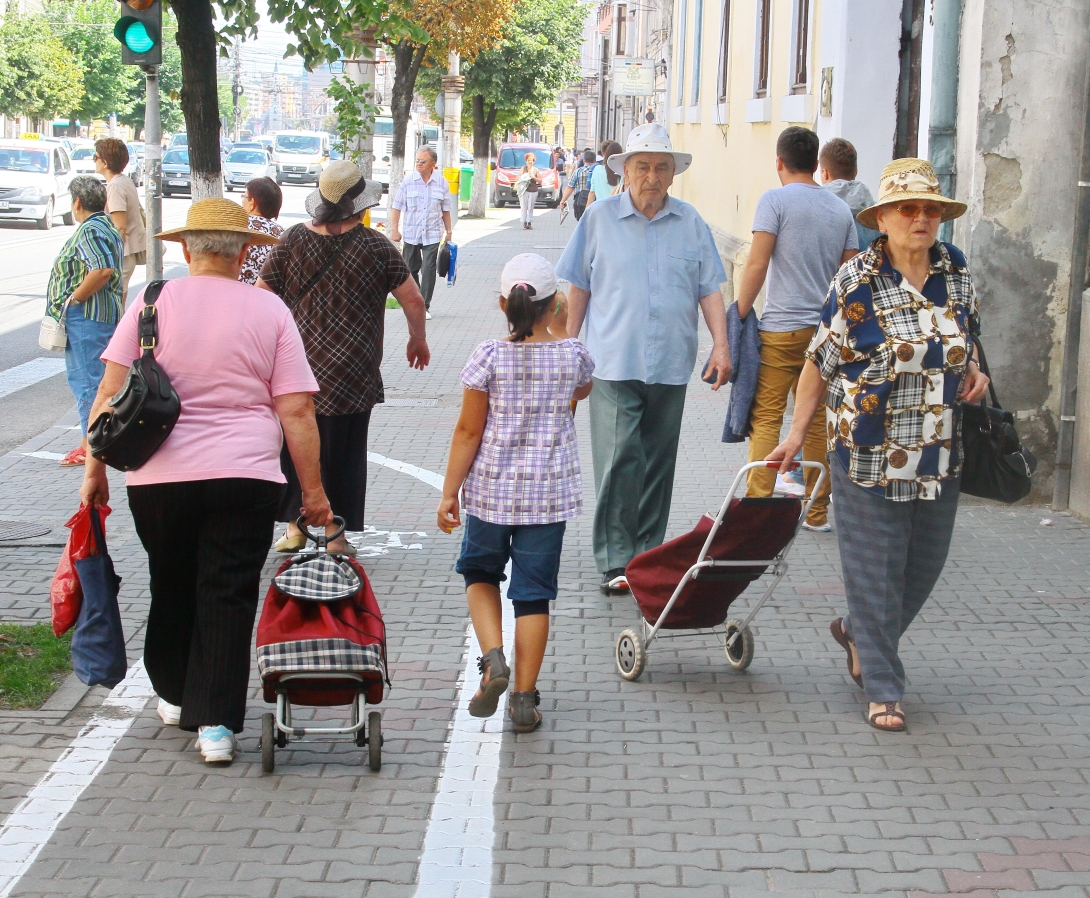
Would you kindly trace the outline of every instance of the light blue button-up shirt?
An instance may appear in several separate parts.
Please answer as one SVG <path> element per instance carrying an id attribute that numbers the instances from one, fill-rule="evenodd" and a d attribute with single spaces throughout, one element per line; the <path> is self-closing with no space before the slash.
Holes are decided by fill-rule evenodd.
<path id="1" fill-rule="evenodd" d="M 583 215 L 556 268 L 557 275 L 591 294 L 582 339 L 596 362 L 595 378 L 612 381 L 632 380 L 658 384 L 687 384 L 694 368 L 698 346 L 698 299 L 718 290 L 727 277 L 709 228 L 693 206 L 668 195 L 664 208 L 650 220 L 636 210 L 627 192 L 596 200 Z"/>

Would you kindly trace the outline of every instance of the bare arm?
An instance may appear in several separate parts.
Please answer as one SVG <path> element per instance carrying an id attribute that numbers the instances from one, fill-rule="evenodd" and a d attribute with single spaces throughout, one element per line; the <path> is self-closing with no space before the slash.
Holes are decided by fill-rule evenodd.
<path id="1" fill-rule="evenodd" d="M 590 191 L 587 198 L 586 206 L 587 208 L 597 199 L 596 194 L 594 191 Z"/>
<path id="2" fill-rule="evenodd" d="M 460 516 L 459 493 L 476 456 L 487 423 L 488 403 L 488 392 L 464 389 L 460 415 L 453 434 L 443 489 L 443 497 L 437 511 L 437 525 L 443 532 L 448 533 L 461 524 Z"/>
<path id="3" fill-rule="evenodd" d="M 95 293 L 107 285 L 115 270 L 111 268 L 104 269 L 94 269 L 90 271 L 72 293 L 72 302 L 78 304 L 87 300 Z"/>
<path id="4" fill-rule="evenodd" d="M 404 283 L 392 292 L 401 306 L 407 320 L 410 334 L 407 350 L 407 357 L 411 367 L 422 370 L 430 363 L 430 350 L 426 340 L 425 317 L 425 306 L 424 301 L 414 278 L 409 276 Z"/>
<path id="5" fill-rule="evenodd" d="M 567 332 L 570 338 L 578 338 L 583 326 L 591 293 L 572 284 L 567 293 Z"/>
<path id="6" fill-rule="evenodd" d="M 402 238 L 399 228 L 401 214 L 401 210 L 395 208 L 390 210 L 390 229 L 389 236 L 392 241 L 396 243 L 400 242 Z"/>
<path id="7" fill-rule="evenodd" d="M 732 371 L 727 334 L 726 314 L 721 291 L 717 290 L 703 297 L 699 301 L 704 318 L 713 339 L 713 347 L 709 362 L 709 370 L 717 370 L 717 377 L 711 388 L 716 391 L 725 383 L 729 381 Z"/>
<path id="8" fill-rule="evenodd" d="M 753 307 L 755 301 L 763 286 L 776 240 L 776 235 L 760 231 L 754 231 L 749 257 L 742 275 L 737 301 L 740 318 L 745 318 Z"/>
<path id="9" fill-rule="evenodd" d="M 446 239 L 449 241 L 452 237 L 452 222 L 450 210 L 445 210 L 442 214 L 442 219 L 444 224 Z"/>
<path id="10" fill-rule="evenodd" d="M 124 241 L 127 225 L 127 211 L 114 211 L 109 213 L 110 217 Z"/>
<path id="11" fill-rule="evenodd" d="M 576 389 L 573 393 L 573 400 L 577 402 L 586 399 L 591 393 L 593 386 L 593 380 L 583 386 Z"/>
<path id="12" fill-rule="evenodd" d="M 320 440 L 315 418 L 313 399 L 309 393 L 289 393 L 274 398 L 275 408 L 282 427 L 286 443 L 301 486 L 303 506 L 300 511 L 307 524 L 313 526 L 324 526 L 333 522 L 333 514 L 322 484 L 319 458 Z"/>
<path id="13" fill-rule="evenodd" d="M 80 491 L 81 502 L 86 506 L 106 505 L 109 500 L 109 487 L 105 463 L 94 458 L 89 451 L 86 455 L 85 476 Z M 103 411 L 110 411 L 109 401 L 121 388 L 129 371 L 129 367 L 107 360 L 105 372 L 101 381 L 88 420 L 93 423 Z"/>
<path id="14" fill-rule="evenodd" d="M 802 446 L 814 416 L 826 393 L 826 384 L 817 366 L 813 361 L 807 360 L 804 364 L 797 388 L 792 424 L 787 437 L 767 456 L 765 460 L 780 462 L 780 473 L 786 473 L 791 469 L 794 459 Z"/>
<path id="15" fill-rule="evenodd" d="M 272 288 L 263 280 L 259 277 L 255 284 L 256 287 L 272 292 Z"/>

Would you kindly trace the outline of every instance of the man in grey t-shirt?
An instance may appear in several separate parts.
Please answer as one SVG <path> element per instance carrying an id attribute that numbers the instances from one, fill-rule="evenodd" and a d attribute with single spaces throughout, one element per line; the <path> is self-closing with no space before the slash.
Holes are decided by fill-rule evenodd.
<path id="1" fill-rule="evenodd" d="M 753 226 L 753 240 L 738 294 L 738 313 L 745 319 L 767 278 L 766 305 L 759 324 L 761 334 L 760 367 L 750 418 L 749 462 L 762 460 L 778 445 L 788 396 L 794 392 L 834 274 L 842 263 L 856 254 L 858 247 L 854 218 L 845 202 L 816 183 L 812 174 L 817 170 L 819 142 L 815 133 L 803 127 L 788 127 L 777 140 L 777 173 L 783 187 L 766 192 L 758 203 Z M 803 449 L 805 460 L 825 462 L 826 450 L 824 411 L 818 410 Z M 804 526 L 810 529 L 828 531 L 829 477 L 811 506 Z M 774 490 L 775 471 L 761 469 L 750 472 L 747 487 L 749 496 L 770 496 Z M 811 492 L 817 478 L 816 471 L 806 471 L 807 493 Z"/>

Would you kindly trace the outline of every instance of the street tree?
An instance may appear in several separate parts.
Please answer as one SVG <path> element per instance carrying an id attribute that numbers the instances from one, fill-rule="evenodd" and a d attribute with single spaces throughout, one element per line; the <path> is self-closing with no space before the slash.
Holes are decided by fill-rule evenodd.
<path id="1" fill-rule="evenodd" d="M 49 119 L 79 107 L 85 92 L 83 77 L 84 69 L 72 53 L 52 31 L 46 17 L 9 12 L 0 26 L 0 114 L 10 117 L 24 116 L 36 119 Z"/>
<path id="2" fill-rule="evenodd" d="M 118 16 L 115 0 L 86 0 L 77 4 L 67 0 L 50 0 L 44 6 L 45 15 L 53 25 L 53 32 L 83 68 L 83 96 L 77 107 L 64 110 L 72 118 L 87 122 L 117 114 L 119 120 L 125 120 L 132 111 L 134 86 L 143 88 L 143 78 L 137 69 L 122 64 L 118 46 L 111 29 Z"/>

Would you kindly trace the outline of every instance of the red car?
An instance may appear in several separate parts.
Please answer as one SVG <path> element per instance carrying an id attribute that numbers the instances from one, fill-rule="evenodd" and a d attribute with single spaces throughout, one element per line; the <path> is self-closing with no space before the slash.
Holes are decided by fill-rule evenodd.
<path id="1" fill-rule="evenodd" d="M 492 206 L 503 208 L 509 202 L 517 204 L 518 200 L 515 185 L 527 153 L 533 153 L 536 159 L 536 166 L 541 170 L 541 187 L 538 192 L 536 204 L 544 203 L 554 208 L 560 203 L 563 185 L 559 172 L 552 165 L 552 147 L 545 144 L 517 143 L 503 143 L 500 148 L 497 164 L 494 171 L 492 186 Z"/>

